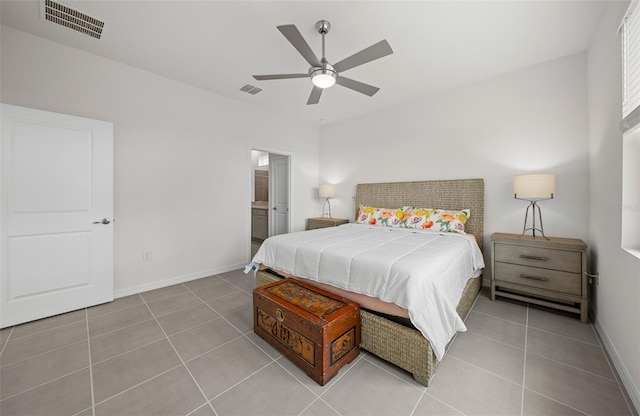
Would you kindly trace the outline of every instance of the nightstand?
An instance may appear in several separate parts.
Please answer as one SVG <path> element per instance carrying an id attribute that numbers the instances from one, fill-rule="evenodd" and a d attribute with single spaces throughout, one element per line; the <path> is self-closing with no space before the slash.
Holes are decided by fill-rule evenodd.
<path id="1" fill-rule="evenodd" d="M 541 236 L 494 233 L 491 237 L 492 272 L 491 287 L 491 299 L 494 300 L 497 295 L 580 314 L 580 321 L 588 324 L 588 277 L 585 273 L 587 269 L 587 245 L 582 240 L 566 238 L 549 238 L 548 240 Z"/>
<path id="2" fill-rule="evenodd" d="M 337 226 L 348 223 L 349 221 L 348 219 L 319 217 L 317 218 L 308 218 L 307 223 L 307 230 Z"/>

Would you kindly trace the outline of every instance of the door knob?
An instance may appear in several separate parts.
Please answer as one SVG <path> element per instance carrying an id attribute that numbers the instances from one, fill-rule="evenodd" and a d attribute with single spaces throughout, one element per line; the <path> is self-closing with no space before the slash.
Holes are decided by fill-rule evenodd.
<path id="1" fill-rule="evenodd" d="M 105 218 L 104 218 L 100 221 L 93 222 L 93 224 L 100 224 L 100 223 L 105 225 L 110 224 L 111 221 L 109 219 Z"/>

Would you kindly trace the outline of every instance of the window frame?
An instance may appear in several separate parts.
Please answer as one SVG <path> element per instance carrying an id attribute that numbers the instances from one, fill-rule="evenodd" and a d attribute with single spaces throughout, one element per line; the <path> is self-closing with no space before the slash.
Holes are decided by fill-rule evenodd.
<path id="1" fill-rule="evenodd" d="M 620 128 L 622 132 L 622 186 L 621 221 L 621 248 L 640 259 L 640 6 L 640 0 L 633 0 L 626 12 L 619 29 L 621 35 L 623 68 L 622 75 L 623 98 L 622 105 L 623 118 L 620 124 Z"/>

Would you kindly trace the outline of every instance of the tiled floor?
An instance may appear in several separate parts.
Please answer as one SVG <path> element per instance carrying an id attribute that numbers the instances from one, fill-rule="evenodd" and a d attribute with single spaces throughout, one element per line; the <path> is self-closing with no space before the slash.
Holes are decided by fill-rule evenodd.
<path id="1" fill-rule="evenodd" d="M 0 415 L 15 415 L 264 415 L 501 415 L 625 415 L 634 414 L 591 325 L 580 324 L 577 319 L 506 301 L 492 302 L 482 293 L 466 321 L 469 331 L 457 335 L 428 389 L 418 384 L 408 374 L 364 351 L 324 387 L 318 385 L 252 332 L 251 304 L 252 276 L 237 271 L 119 299 L 113 302 L 0 331 Z"/>

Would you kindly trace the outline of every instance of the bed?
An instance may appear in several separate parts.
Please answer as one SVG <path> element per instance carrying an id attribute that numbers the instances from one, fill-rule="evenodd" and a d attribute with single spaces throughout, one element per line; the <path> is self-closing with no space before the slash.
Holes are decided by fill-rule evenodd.
<path id="1" fill-rule="evenodd" d="M 406 206 L 440 208 L 452 210 L 470 209 L 471 215 L 464 225 L 466 234 L 474 235 L 481 255 L 483 246 L 484 188 L 483 179 L 459 179 L 451 180 L 359 184 L 356 188 L 355 206 L 357 217 L 359 206 L 367 206 L 393 208 Z M 441 342 L 434 346 L 424 335 L 422 326 L 416 327 L 388 314 L 383 314 L 364 308 L 361 311 L 361 324 L 362 328 L 361 347 L 411 373 L 416 381 L 426 386 L 434 374 L 439 363 L 438 356 L 443 357 Z M 481 275 L 464 281 L 455 311 L 460 318 L 455 318 L 460 321 L 466 317 L 482 286 Z M 256 287 L 278 280 L 287 275 L 280 270 L 274 270 L 262 264 L 256 274 Z M 350 233 L 345 227 L 341 234 Z M 333 291 L 341 295 L 340 288 Z M 310 235 L 313 231 L 302 233 Z"/>

